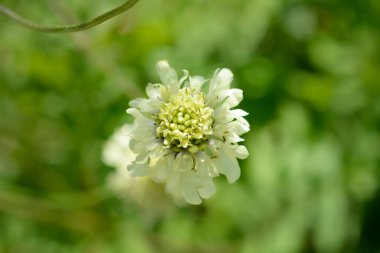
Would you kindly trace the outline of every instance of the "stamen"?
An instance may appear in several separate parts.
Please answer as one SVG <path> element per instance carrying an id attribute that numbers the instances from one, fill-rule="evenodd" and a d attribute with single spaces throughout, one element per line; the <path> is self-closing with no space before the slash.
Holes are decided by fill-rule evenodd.
<path id="1" fill-rule="evenodd" d="M 185 87 L 179 90 L 177 94 L 172 95 L 168 101 L 161 106 L 160 111 L 155 117 L 156 125 L 156 133 L 157 137 L 162 139 L 165 146 L 169 146 L 174 152 L 180 152 L 184 150 L 194 153 L 204 149 L 204 144 L 213 133 L 212 125 L 213 123 L 213 109 L 205 104 L 205 94 L 194 89 Z"/>

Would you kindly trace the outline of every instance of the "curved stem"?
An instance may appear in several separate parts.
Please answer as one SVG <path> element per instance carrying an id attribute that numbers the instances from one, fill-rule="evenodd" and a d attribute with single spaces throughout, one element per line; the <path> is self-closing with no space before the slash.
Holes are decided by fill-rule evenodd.
<path id="1" fill-rule="evenodd" d="M 42 32 L 51 33 L 62 33 L 77 32 L 89 29 L 95 26 L 104 22 L 109 19 L 114 17 L 126 11 L 136 4 L 140 0 L 128 0 L 128 1 L 117 7 L 91 20 L 87 22 L 82 23 L 73 25 L 51 26 L 47 26 L 39 25 L 19 15 L 10 9 L 1 4 L 0 5 L 0 14 L 1 14 L 11 19 L 16 22 L 34 30 Z"/>

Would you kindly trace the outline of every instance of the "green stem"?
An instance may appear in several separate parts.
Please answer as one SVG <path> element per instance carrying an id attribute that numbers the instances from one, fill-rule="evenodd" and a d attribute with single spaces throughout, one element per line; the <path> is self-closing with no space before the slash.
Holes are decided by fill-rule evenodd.
<path id="1" fill-rule="evenodd" d="M 1 14 L 11 19 L 16 22 L 34 30 L 42 32 L 51 33 L 62 33 L 77 32 L 89 29 L 95 26 L 104 22 L 109 19 L 114 17 L 126 11 L 136 4 L 140 0 L 129 0 L 121 5 L 93 19 L 87 22 L 82 23 L 74 25 L 51 26 L 47 26 L 39 25 L 19 15 L 10 9 L 1 4 L 0 5 L 0 14 Z"/>

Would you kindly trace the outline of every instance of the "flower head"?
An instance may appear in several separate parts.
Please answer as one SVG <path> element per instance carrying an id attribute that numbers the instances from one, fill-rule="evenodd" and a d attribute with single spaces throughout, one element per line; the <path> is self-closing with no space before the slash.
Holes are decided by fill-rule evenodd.
<path id="1" fill-rule="evenodd" d="M 237 143 L 244 140 L 239 136 L 249 131 L 249 124 L 244 118 L 248 113 L 239 109 L 231 109 L 239 104 L 243 97 L 241 89 L 229 89 L 233 78 L 232 72 L 228 69 L 216 70 L 213 77 L 209 81 L 199 76 L 190 77 L 186 69 L 182 78 L 178 79 L 176 71 L 170 67 L 167 61 L 159 61 L 156 66 L 162 83 L 148 85 L 146 89 L 148 99 L 140 98 L 130 101 L 130 108 L 126 111 L 135 117 L 133 128 L 130 135 L 130 148 L 137 156 L 127 169 L 135 176 L 149 176 L 156 182 L 165 183 L 167 192 L 192 204 L 201 204 L 201 198 L 210 198 L 215 192 L 215 188 L 212 178 L 224 173 L 229 183 L 235 182 L 240 176 L 240 169 L 236 158 L 245 159 L 248 155 L 247 148 Z"/>

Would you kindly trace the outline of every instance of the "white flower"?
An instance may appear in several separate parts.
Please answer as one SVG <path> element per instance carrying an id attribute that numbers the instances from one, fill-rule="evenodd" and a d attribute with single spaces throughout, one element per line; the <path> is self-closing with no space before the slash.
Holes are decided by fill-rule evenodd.
<path id="1" fill-rule="evenodd" d="M 128 130 L 133 126 L 129 125 L 124 125 L 123 127 L 115 130 L 113 134 L 110 138 L 105 144 L 103 148 L 102 159 L 105 164 L 116 169 L 116 171 L 110 174 L 107 181 L 107 186 L 120 197 L 123 198 L 128 196 L 135 197 L 140 197 L 145 188 L 147 182 L 147 178 L 140 178 L 132 177 L 126 168 L 136 158 L 136 154 L 131 151 L 129 147 L 130 138 L 128 134 Z"/>
<path id="2" fill-rule="evenodd" d="M 133 128 L 130 135 L 130 148 L 137 155 L 135 160 L 127 167 L 133 176 L 150 176 L 155 182 L 166 183 L 166 191 L 178 198 L 183 198 L 187 202 L 193 204 L 201 204 L 201 198 L 207 199 L 215 193 L 215 188 L 212 179 L 220 174 L 225 174 L 229 183 L 235 182 L 240 176 L 240 168 L 236 158 L 243 159 L 248 158 L 248 152 L 245 147 L 236 143 L 243 141 L 240 136 L 250 130 L 249 124 L 244 118 L 248 113 L 239 109 L 231 109 L 239 104 L 243 97 L 242 90 L 238 89 L 229 89 L 234 75 L 229 69 L 216 70 L 214 75 L 209 82 L 200 76 L 191 77 L 185 69 L 183 77 L 179 79 L 175 70 L 169 66 L 168 61 L 160 61 L 156 66 L 162 83 L 148 85 L 146 89 L 148 99 L 140 98 L 130 101 L 130 108 L 126 111 L 135 117 Z"/>
<path id="3" fill-rule="evenodd" d="M 103 162 L 109 166 L 113 167 L 117 169 L 123 170 L 136 158 L 136 154 L 132 152 L 129 146 L 130 139 L 129 132 L 132 127 L 133 126 L 129 124 L 125 124 L 123 127 L 116 129 L 112 135 L 109 139 L 105 144 L 103 148 L 102 158 Z"/>
<path id="4" fill-rule="evenodd" d="M 148 212 L 150 216 L 165 215 L 173 207 L 169 204 L 173 201 L 165 194 L 163 187 L 153 182 L 147 177 L 133 177 L 126 167 L 137 157 L 135 153 L 131 151 L 129 146 L 130 138 L 128 133 L 132 127 L 132 125 L 127 124 L 122 127 L 115 130 L 113 134 L 105 144 L 103 148 L 102 159 L 105 164 L 116 169 L 115 171 L 108 176 L 106 186 L 120 198 L 124 200 L 128 203 L 133 202 Z M 181 200 L 177 200 L 176 204 L 182 204 Z"/>

